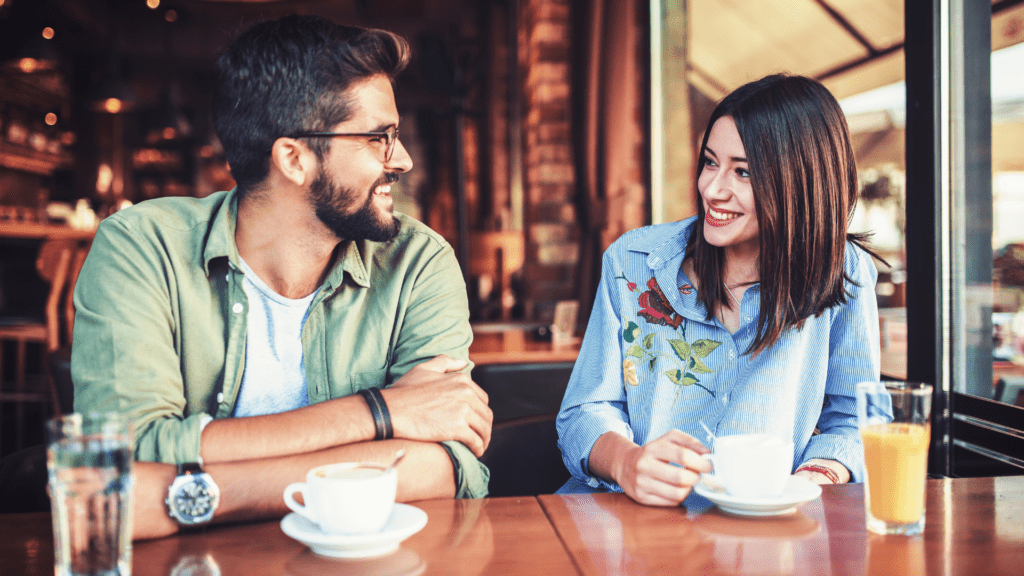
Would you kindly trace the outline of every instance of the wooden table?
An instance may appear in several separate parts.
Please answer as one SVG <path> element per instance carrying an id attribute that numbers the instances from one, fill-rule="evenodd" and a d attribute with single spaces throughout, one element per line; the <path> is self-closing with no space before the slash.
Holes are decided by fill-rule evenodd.
<path id="1" fill-rule="evenodd" d="M 640 507 L 623 495 L 607 494 L 539 497 L 541 504 L 582 574 L 680 574 L 907 575 L 1005 575 L 1024 573 L 1024 477 L 928 480 L 926 532 L 917 537 L 878 536 L 865 531 L 862 485 L 825 486 L 821 498 L 801 506 L 796 514 L 782 518 L 750 519 L 727 515 L 697 496 L 688 509 Z"/>
<path id="2" fill-rule="evenodd" d="M 697 496 L 684 508 L 645 508 L 618 494 L 499 498 L 469 501 L 439 500 L 414 503 L 429 514 L 427 528 L 404 542 L 398 552 L 382 558 L 356 561 L 321 558 L 283 534 L 277 521 L 211 527 L 204 531 L 134 544 L 134 575 L 203 574 L 243 575 L 256 574 L 315 575 L 352 574 L 548 574 L 855 575 L 1007 575 L 1024 573 L 1024 477 L 928 480 L 926 533 L 915 537 L 869 535 L 864 528 L 862 485 L 826 486 L 820 499 L 802 505 L 793 516 L 759 519 L 731 517 Z M 0 516 L 0 574 L 52 574 L 53 559 L 50 514 L 14 514 Z M 215 566 L 217 571 L 184 572 L 189 562 Z"/>
<path id="3" fill-rule="evenodd" d="M 360 560 L 340 560 L 320 557 L 282 532 L 279 521 L 217 526 L 201 531 L 150 541 L 136 542 L 133 547 L 133 572 L 135 576 L 185 574 L 261 575 L 265 574 L 299 576 L 310 575 L 376 574 L 397 576 L 403 574 L 576 574 L 575 568 L 535 497 L 471 500 L 433 500 L 413 503 L 428 513 L 428 524 L 422 531 L 405 541 L 397 552 L 381 558 Z M 0 574 L 53 575 L 53 546 L 49 513 L 0 515 Z M 186 572 L 182 566 L 204 564 L 217 567 L 218 571 Z"/>
<path id="4" fill-rule="evenodd" d="M 469 350 L 469 359 L 478 365 L 528 363 L 542 363 L 575 362 L 580 350 L 580 338 L 566 344 L 554 344 L 550 341 L 538 341 L 533 339 L 529 331 L 515 328 L 499 331 L 474 331 L 474 339 Z"/>

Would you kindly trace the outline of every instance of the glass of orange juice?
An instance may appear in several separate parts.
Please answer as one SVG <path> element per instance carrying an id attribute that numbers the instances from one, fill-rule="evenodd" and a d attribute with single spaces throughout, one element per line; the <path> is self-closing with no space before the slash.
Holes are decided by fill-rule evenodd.
<path id="1" fill-rule="evenodd" d="M 857 385 L 856 394 L 859 427 L 864 450 L 866 477 L 864 489 L 867 529 L 880 534 L 920 534 L 925 528 L 925 489 L 930 431 L 930 412 L 933 387 L 928 384 L 908 382 L 862 382 Z"/>

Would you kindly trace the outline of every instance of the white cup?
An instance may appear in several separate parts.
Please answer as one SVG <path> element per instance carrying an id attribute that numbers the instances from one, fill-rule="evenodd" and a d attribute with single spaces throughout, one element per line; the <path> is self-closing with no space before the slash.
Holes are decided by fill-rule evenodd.
<path id="1" fill-rule="evenodd" d="M 718 437 L 714 440 L 714 454 L 704 456 L 714 464 L 714 480 L 725 488 L 730 496 L 745 498 L 762 498 L 778 496 L 785 488 L 791 472 L 794 447 L 793 442 L 765 434 L 743 434 Z"/>
<path id="2" fill-rule="evenodd" d="M 292 483 L 284 489 L 284 501 L 289 508 L 319 526 L 323 532 L 339 534 L 356 534 L 377 532 L 381 530 L 391 514 L 397 491 L 397 469 L 393 468 L 385 473 L 385 466 L 371 463 L 338 463 L 313 468 L 307 473 L 306 482 Z M 304 505 L 299 504 L 294 497 L 297 492 L 303 495 Z"/>

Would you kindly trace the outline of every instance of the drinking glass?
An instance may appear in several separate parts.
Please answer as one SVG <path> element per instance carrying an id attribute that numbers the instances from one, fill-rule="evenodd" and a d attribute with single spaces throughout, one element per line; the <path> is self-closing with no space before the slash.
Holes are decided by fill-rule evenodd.
<path id="1" fill-rule="evenodd" d="M 130 421 L 115 413 L 85 415 L 72 414 L 54 418 L 47 423 L 48 441 L 47 458 L 54 536 L 55 572 L 57 576 L 101 575 L 108 576 L 130 576 L 132 565 L 132 446 L 133 428 Z"/>
<path id="2" fill-rule="evenodd" d="M 866 476 L 864 487 L 866 523 L 868 530 L 880 534 L 918 534 L 923 531 L 925 522 L 925 489 L 930 431 L 931 385 L 911 382 L 862 382 L 857 385 L 856 394 L 859 427 L 864 449 Z"/>

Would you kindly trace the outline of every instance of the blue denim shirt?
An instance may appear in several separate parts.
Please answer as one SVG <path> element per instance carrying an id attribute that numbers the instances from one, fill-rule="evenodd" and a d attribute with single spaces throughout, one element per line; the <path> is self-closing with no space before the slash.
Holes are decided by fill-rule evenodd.
<path id="1" fill-rule="evenodd" d="M 589 473 L 589 453 L 600 435 L 614 430 L 641 446 L 676 428 L 711 446 L 701 421 L 719 436 L 744 433 L 767 433 L 794 440 L 793 468 L 814 457 L 835 460 L 849 468 L 854 482 L 864 481 L 863 453 L 857 426 L 854 391 L 857 382 L 879 379 L 879 326 L 874 289 L 877 273 L 868 253 L 848 243 L 844 269 L 856 284 L 847 284 L 848 302 L 807 320 L 801 330 L 787 329 L 776 343 L 755 357 L 744 353 L 754 338 L 760 306 L 760 284 L 755 284 L 742 294 L 739 330 L 733 335 L 715 318 L 707 322 L 707 312 L 681 267 L 694 217 L 680 222 L 652 226 L 628 232 L 610 246 L 604 255 L 602 275 L 590 320 L 557 420 L 559 443 L 565 464 L 574 477 L 560 491 L 564 492 L 622 489 Z"/>

